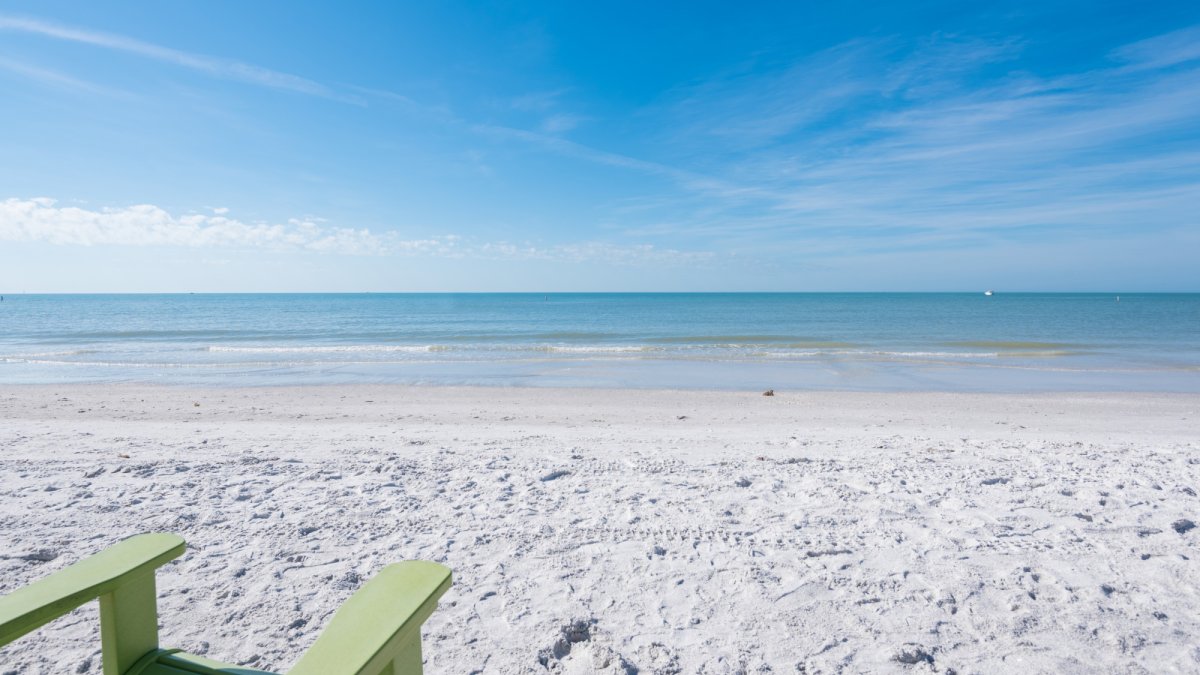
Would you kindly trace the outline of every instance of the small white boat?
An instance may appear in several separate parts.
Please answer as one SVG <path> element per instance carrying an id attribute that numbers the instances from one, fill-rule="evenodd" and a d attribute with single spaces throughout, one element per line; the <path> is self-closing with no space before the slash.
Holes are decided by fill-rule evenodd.
<path id="1" fill-rule="evenodd" d="M 993 295 L 993 291 L 991 290 L 986 290 L 984 293 L 985 296 L 991 296 Z"/>

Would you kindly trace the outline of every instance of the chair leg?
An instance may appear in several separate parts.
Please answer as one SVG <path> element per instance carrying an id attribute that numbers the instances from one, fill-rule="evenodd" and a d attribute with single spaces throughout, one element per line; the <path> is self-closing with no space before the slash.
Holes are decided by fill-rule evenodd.
<path id="1" fill-rule="evenodd" d="M 136 579 L 131 580 L 112 591 L 99 597 L 102 647 L 103 675 L 120 675 L 125 672 L 146 653 L 158 647 L 158 632 L 156 606 L 156 592 L 154 575 L 152 571 Z"/>
<path id="2" fill-rule="evenodd" d="M 391 672 L 382 675 L 422 675 L 423 665 L 420 634 L 417 638 L 405 647 L 400 649 L 391 665 Z"/>

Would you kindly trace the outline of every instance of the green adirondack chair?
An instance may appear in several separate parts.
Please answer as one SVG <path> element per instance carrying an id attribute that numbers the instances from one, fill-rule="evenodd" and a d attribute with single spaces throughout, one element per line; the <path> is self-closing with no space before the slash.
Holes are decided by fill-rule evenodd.
<path id="1" fill-rule="evenodd" d="M 159 646 L 154 569 L 183 554 L 186 544 L 177 535 L 160 533 L 135 536 L 0 598 L 0 647 L 96 598 L 100 602 L 103 675 L 263 675 L 266 671 L 231 665 Z M 326 629 L 287 675 L 419 675 L 422 671 L 420 627 L 435 609 L 438 600 L 451 584 L 451 570 L 432 562 L 412 561 L 389 565 L 354 594 L 337 610 Z"/>

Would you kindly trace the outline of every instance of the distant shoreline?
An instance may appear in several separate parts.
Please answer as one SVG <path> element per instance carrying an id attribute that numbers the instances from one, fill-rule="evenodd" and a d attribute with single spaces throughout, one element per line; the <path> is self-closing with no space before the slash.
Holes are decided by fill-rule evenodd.
<path id="1" fill-rule="evenodd" d="M 511 392 L 537 392 L 543 394 L 617 396 L 624 392 L 641 396 L 696 395 L 730 396 L 761 395 L 769 389 L 773 396 L 857 398 L 906 399 L 914 397 L 964 397 L 972 399 L 1033 400 L 1072 397 L 1126 400 L 1146 398 L 1193 399 L 1200 404 L 1200 390 L 1169 391 L 1148 389 L 1069 389 L 1005 390 L 897 389 L 893 390 L 784 387 L 774 386 L 752 387 L 695 387 L 598 385 L 486 384 L 471 384 L 436 382 L 411 383 L 403 382 L 296 382 L 290 381 L 243 383 L 130 380 L 114 381 L 0 382 L 0 393 L 43 390 L 50 391 L 113 391 L 134 390 L 188 392 L 321 391 L 379 391 L 386 392 L 469 391 L 498 393 L 503 396 Z"/>
<path id="2" fill-rule="evenodd" d="M 0 293 L 6 297 L 69 296 L 88 297 L 127 296 L 355 296 L 369 295 L 390 296 L 634 296 L 664 295 L 694 296 L 812 295 L 984 295 L 986 289 L 968 289 L 964 290 L 930 291 L 907 290 L 815 291 L 170 291 L 154 292 L 132 291 L 95 292 L 53 291 L 38 292 L 10 291 Z M 1200 290 L 1142 291 L 1114 290 L 1090 291 L 1048 290 L 1028 291 L 1009 290 L 995 291 L 993 297 L 1038 295 L 1045 296 L 1111 296 L 1200 295 Z"/>
<path id="3" fill-rule="evenodd" d="M 204 416 L 186 404 L 207 400 L 241 400 L 264 410 L 272 401 L 286 409 L 313 405 L 351 407 L 366 412 L 376 404 L 452 407 L 463 404 L 528 407 L 534 413 L 539 407 L 606 406 L 623 412 L 693 404 L 754 411 L 754 415 L 794 414 L 801 411 L 805 416 L 832 415 L 853 425 L 878 416 L 882 408 L 908 415 L 909 421 L 932 425 L 971 423 L 976 416 L 1002 412 L 1032 411 L 1045 418 L 1046 430 L 1083 439 L 1120 433 L 1141 439 L 1176 429 L 1179 442 L 1189 441 L 1188 430 L 1200 430 L 1200 392 L 1116 391 L 970 392 L 946 391 L 867 391 L 772 389 L 771 396 L 764 396 L 765 389 L 737 389 L 576 387 L 371 383 L 274 384 L 262 385 L 194 385 L 160 382 L 0 384 L 0 396 L 15 401 L 49 400 L 50 396 L 75 397 L 84 401 L 124 400 L 132 413 L 142 410 L 156 415 L 173 408 L 187 417 Z M 1129 428 L 1130 416 L 1140 416 L 1158 409 L 1165 417 L 1154 427 Z M 110 417 L 114 411 L 108 404 L 97 412 Z M 50 404 L 46 414 L 63 414 Z M 1090 423 L 1081 426 L 1079 420 L 1086 417 Z M 35 414 L 34 406 L 21 409 Z M 73 407 L 64 400 L 63 410 Z"/>

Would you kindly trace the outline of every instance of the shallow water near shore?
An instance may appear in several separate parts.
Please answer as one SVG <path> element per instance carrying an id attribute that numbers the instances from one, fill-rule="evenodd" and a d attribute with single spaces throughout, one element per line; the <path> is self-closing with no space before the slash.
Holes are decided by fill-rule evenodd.
<path id="1" fill-rule="evenodd" d="M 881 391 L 1200 391 L 1200 294 L 1051 294 L 913 293 L 765 294 L 328 294 L 10 295 L 0 305 L 0 383 L 34 383 L 127 381 L 220 386 L 371 383 L 464 385 L 725 388 L 763 387 Z"/>

